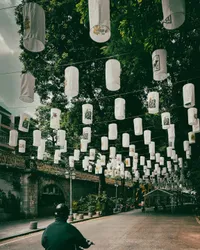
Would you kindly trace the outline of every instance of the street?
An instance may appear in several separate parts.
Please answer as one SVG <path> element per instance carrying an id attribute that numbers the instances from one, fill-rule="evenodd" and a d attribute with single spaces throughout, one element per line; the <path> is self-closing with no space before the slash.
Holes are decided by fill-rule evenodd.
<path id="1" fill-rule="evenodd" d="M 191 216 L 186 216 L 165 214 L 143 213 L 139 210 L 116 215 L 79 223 L 74 225 L 83 233 L 83 235 L 95 243 L 96 244 L 89 249 L 94 250 L 130 250 L 134 249 L 153 250 L 159 249 L 168 250 L 200 249 L 200 226 L 196 221 L 195 217 Z M 23 237 L 0 243 L 0 250 L 42 250 L 40 243 L 42 232 L 29 235 Z"/>

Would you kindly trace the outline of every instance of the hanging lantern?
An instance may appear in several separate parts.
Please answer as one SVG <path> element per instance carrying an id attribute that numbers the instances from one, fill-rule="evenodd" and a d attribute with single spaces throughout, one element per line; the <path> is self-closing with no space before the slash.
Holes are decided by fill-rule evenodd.
<path id="1" fill-rule="evenodd" d="M 183 166 L 183 158 L 178 158 L 179 167 L 182 168 Z"/>
<path id="2" fill-rule="evenodd" d="M 162 81 L 166 79 L 167 77 L 167 51 L 163 49 L 158 49 L 153 52 L 152 57 L 153 73 L 153 77 L 155 81 Z"/>
<path id="3" fill-rule="evenodd" d="M 126 167 L 131 167 L 131 163 L 130 158 L 126 158 L 125 161 Z"/>
<path id="4" fill-rule="evenodd" d="M 168 129 L 170 126 L 171 121 L 170 123 L 171 120 L 170 113 L 169 112 L 165 112 L 161 114 L 162 125 L 162 129 Z"/>
<path id="5" fill-rule="evenodd" d="M 197 123 L 197 112 L 198 112 L 196 108 L 189 108 L 188 111 L 188 124 L 191 125 L 196 125 Z"/>
<path id="6" fill-rule="evenodd" d="M 150 176 L 150 169 L 147 169 L 145 173 L 146 176 Z"/>
<path id="7" fill-rule="evenodd" d="M 23 43 L 24 48 L 32 52 L 40 52 L 44 50 L 45 48 L 45 13 L 42 7 L 35 3 L 31 2 L 32 3 L 25 3 L 23 7 L 23 22 L 24 26 Z"/>
<path id="8" fill-rule="evenodd" d="M 117 128 L 117 124 L 113 123 L 111 124 L 109 124 L 108 131 L 108 136 L 109 140 L 116 140 L 117 138 L 118 133 Z"/>
<path id="9" fill-rule="evenodd" d="M 144 156 L 140 156 L 140 165 L 143 166 L 145 165 L 145 157 Z"/>
<path id="10" fill-rule="evenodd" d="M 110 147 L 110 158 L 113 159 L 115 158 L 116 154 L 116 147 Z"/>
<path id="11" fill-rule="evenodd" d="M 156 160 L 157 161 L 155 162 L 160 163 L 160 153 L 157 153 L 155 154 Z"/>
<path id="12" fill-rule="evenodd" d="M 102 137 L 101 138 L 101 150 L 104 151 L 108 150 L 108 137 L 104 137 L 106 136 Z"/>
<path id="13" fill-rule="evenodd" d="M 135 153 L 134 156 L 134 161 L 138 162 L 138 153 Z"/>
<path id="14" fill-rule="evenodd" d="M 183 87 L 183 97 L 184 107 L 186 108 L 190 108 L 194 106 L 195 106 L 195 89 L 194 84 L 190 83 L 186 84 Z"/>
<path id="15" fill-rule="evenodd" d="M 83 132 L 82 130 L 83 138 L 83 139 L 87 141 L 87 143 L 91 143 L 91 127 L 83 127 Z"/>
<path id="16" fill-rule="evenodd" d="M 57 146 L 64 146 L 65 144 L 66 131 L 64 130 L 58 130 L 57 133 Z"/>
<path id="17" fill-rule="evenodd" d="M 172 155 L 172 147 L 167 147 L 167 157 L 171 157 Z"/>
<path id="18" fill-rule="evenodd" d="M 118 164 L 122 162 L 122 155 L 121 154 L 117 154 L 116 157 L 116 159 Z"/>
<path id="19" fill-rule="evenodd" d="M 147 160 L 147 168 L 151 168 L 151 160 Z"/>
<path id="20" fill-rule="evenodd" d="M 168 139 L 170 140 L 175 138 L 175 125 L 174 124 L 170 124 L 170 127 L 168 129 Z"/>
<path id="21" fill-rule="evenodd" d="M 55 150 L 54 157 L 54 163 L 56 161 L 60 161 L 61 159 L 61 155 L 60 150 Z"/>
<path id="22" fill-rule="evenodd" d="M 189 149 L 189 141 L 184 141 L 183 145 L 184 149 L 184 151 L 188 151 Z"/>
<path id="23" fill-rule="evenodd" d="M 28 103 L 32 103 L 34 100 L 34 92 L 35 84 L 35 80 L 34 76 L 30 73 L 27 73 L 22 75 L 21 86 L 21 91 L 19 99 L 24 102 Z"/>
<path id="24" fill-rule="evenodd" d="M 119 61 L 115 59 L 111 59 L 106 62 L 106 73 L 105 71 L 106 77 L 106 88 L 111 91 L 116 91 L 120 89 L 120 82 L 121 66 Z M 125 106 L 125 103 L 124 104 Z"/>
<path id="25" fill-rule="evenodd" d="M 168 137 L 168 144 L 170 145 L 167 145 L 173 149 L 175 148 L 175 138 L 171 139 L 173 138 L 169 139 Z"/>
<path id="26" fill-rule="evenodd" d="M 80 150 L 76 149 L 74 151 L 74 161 L 79 161 L 80 157 Z"/>
<path id="27" fill-rule="evenodd" d="M 186 159 L 191 159 L 191 156 L 189 151 L 186 151 Z"/>
<path id="28" fill-rule="evenodd" d="M 87 148 L 88 144 L 86 140 L 85 139 L 81 139 L 81 144 L 80 148 L 81 152 L 87 152 Z"/>
<path id="29" fill-rule="evenodd" d="M 41 131 L 39 130 L 34 130 L 33 133 L 33 146 L 37 146 L 36 147 L 40 146 L 41 142 Z"/>
<path id="30" fill-rule="evenodd" d="M 84 156 L 84 159 L 86 163 L 87 167 L 89 167 L 89 157 L 88 156 Z"/>
<path id="31" fill-rule="evenodd" d="M 149 154 L 153 156 L 155 155 L 155 142 L 151 142 L 149 145 Z"/>
<path id="32" fill-rule="evenodd" d="M 96 150 L 94 149 L 90 149 L 89 152 L 89 160 L 95 160 L 95 158 Z"/>
<path id="33" fill-rule="evenodd" d="M 104 166 L 106 165 L 106 156 L 105 155 L 101 155 L 100 159 L 101 161 L 101 165 Z"/>
<path id="34" fill-rule="evenodd" d="M 88 164 L 87 159 L 84 158 L 82 161 L 82 166 L 85 172 L 86 171 L 88 170 L 88 166 L 87 162 Z"/>
<path id="35" fill-rule="evenodd" d="M 62 153 L 66 153 L 67 151 L 67 141 L 66 139 L 63 146 L 60 146 L 60 152 Z"/>
<path id="36" fill-rule="evenodd" d="M 18 129 L 23 132 L 28 132 L 29 130 L 30 120 L 31 116 L 25 113 L 21 113 L 23 114 L 20 114 L 20 118 L 19 127 Z"/>
<path id="37" fill-rule="evenodd" d="M 25 153 L 26 149 L 26 141 L 24 140 L 19 140 L 19 153 Z"/>
<path id="38" fill-rule="evenodd" d="M 148 93 L 148 110 L 149 114 L 157 114 L 159 111 L 159 93 L 157 92 L 152 92 Z"/>
<path id="39" fill-rule="evenodd" d="M 171 169 L 172 166 L 171 161 L 167 161 L 167 168 L 170 169 Z"/>
<path id="40" fill-rule="evenodd" d="M 155 160 L 155 155 L 150 155 L 150 160 Z"/>
<path id="41" fill-rule="evenodd" d="M 155 168 L 156 173 L 157 172 L 159 168 L 159 164 L 155 164 L 154 166 Z"/>
<path id="42" fill-rule="evenodd" d="M 90 32 L 90 36 L 92 40 L 98 43 L 103 43 L 109 40 L 111 36 L 110 17 L 110 0 L 90 0 L 88 1 L 89 13 Z"/>
<path id="43" fill-rule="evenodd" d="M 93 169 L 91 165 L 89 165 L 88 170 L 89 173 L 92 173 Z"/>
<path id="44" fill-rule="evenodd" d="M 200 120 L 198 119 L 197 118 L 197 123 L 196 124 L 192 126 L 192 132 L 196 133 L 200 133 Z"/>
<path id="45" fill-rule="evenodd" d="M 171 159 L 174 160 L 176 159 L 176 152 L 177 151 L 173 150 L 172 151 Z"/>
<path id="46" fill-rule="evenodd" d="M 174 165 L 174 168 L 175 172 L 178 171 L 178 166 L 176 165 Z"/>
<path id="47" fill-rule="evenodd" d="M 165 29 L 169 30 L 173 30 L 178 28 L 184 23 L 185 19 L 185 0 L 175 0 L 177 1 L 171 0 L 162 0 L 163 18 L 163 25 Z"/>
<path id="48" fill-rule="evenodd" d="M 45 139 L 41 139 L 41 143 L 40 147 L 42 151 L 43 149 L 43 152 L 45 152 L 46 146 L 46 140 Z"/>
<path id="49" fill-rule="evenodd" d="M 82 107 L 82 123 L 84 124 L 88 124 L 86 125 L 92 124 L 93 118 L 93 105 L 89 104 L 83 104 Z"/>
<path id="50" fill-rule="evenodd" d="M 129 145 L 129 155 L 130 157 L 134 157 L 135 151 L 135 145 Z"/>
<path id="51" fill-rule="evenodd" d="M 134 131 L 136 136 L 142 135 L 143 133 L 142 119 L 140 118 L 136 118 L 133 120 L 134 126 Z"/>
<path id="52" fill-rule="evenodd" d="M 160 166 L 164 166 L 164 157 L 160 157 Z"/>
<path id="53" fill-rule="evenodd" d="M 50 127 L 50 128 L 55 129 L 56 129 L 56 130 L 60 128 L 60 122 L 61 110 L 56 108 L 52 108 L 51 111 Z"/>
<path id="54" fill-rule="evenodd" d="M 115 119 L 120 120 L 124 120 L 125 118 L 125 99 L 121 98 L 116 98 L 115 101 Z"/>
<path id="55" fill-rule="evenodd" d="M 130 143 L 130 135 L 127 133 L 123 133 L 122 136 L 122 145 L 124 148 L 128 148 Z"/>
<path id="56" fill-rule="evenodd" d="M 189 132 L 188 135 L 189 140 L 189 144 L 194 144 L 195 142 L 195 133 L 193 132 Z"/>
<path id="57" fill-rule="evenodd" d="M 37 152 L 37 159 L 39 160 L 43 160 L 44 156 L 44 152 L 42 148 L 40 147 L 42 146 L 39 146 Z"/>
<path id="58" fill-rule="evenodd" d="M 79 91 L 79 72 L 78 68 L 77 68 L 73 66 L 70 66 L 65 69 L 65 95 L 68 97 L 74 97 L 78 95 Z"/>
<path id="59" fill-rule="evenodd" d="M 149 145 L 151 142 L 151 131 L 149 130 L 145 130 L 144 133 L 144 143 L 145 145 Z"/>
<path id="60" fill-rule="evenodd" d="M 69 164 L 70 168 L 74 168 L 74 156 L 69 156 Z"/>
<path id="61" fill-rule="evenodd" d="M 17 145 L 18 139 L 18 131 L 16 130 L 10 130 L 9 139 L 9 146 L 14 147 L 18 146 Z"/>

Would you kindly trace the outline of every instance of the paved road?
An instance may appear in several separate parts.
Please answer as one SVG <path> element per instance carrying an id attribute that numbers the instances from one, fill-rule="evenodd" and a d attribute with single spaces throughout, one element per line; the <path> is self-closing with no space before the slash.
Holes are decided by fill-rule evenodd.
<path id="1" fill-rule="evenodd" d="M 195 218 L 191 216 L 177 216 L 149 213 L 144 214 L 139 211 L 133 211 L 135 212 L 130 212 L 102 218 L 76 224 L 76 227 L 81 230 L 84 236 L 94 241 L 96 245 L 89 248 L 92 250 L 169 250 L 185 250 L 200 249 L 200 225 L 197 223 Z M 0 243 L 0 250 L 43 250 L 40 245 L 41 233 L 38 233 Z"/>

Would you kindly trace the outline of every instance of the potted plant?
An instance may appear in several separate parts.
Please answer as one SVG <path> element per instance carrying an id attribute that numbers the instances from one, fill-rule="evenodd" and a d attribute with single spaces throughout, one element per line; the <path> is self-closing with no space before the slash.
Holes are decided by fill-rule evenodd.
<path id="1" fill-rule="evenodd" d="M 88 216 L 91 218 L 94 214 L 95 210 L 95 206 L 89 206 L 88 209 Z"/>
<path id="2" fill-rule="evenodd" d="M 96 215 L 99 216 L 100 216 L 101 210 L 101 204 L 99 200 L 98 200 L 96 204 L 96 208 L 95 206 L 96 211 Z"/>
<path id="3" fill-rule="evenodd" d="M 78 203 L 77 201 L 73 201 L 72 205 L 73 213 L 73 219 L 76 220 L 78 215 L 78 213 L 77 213 L 79 208 Z"/>

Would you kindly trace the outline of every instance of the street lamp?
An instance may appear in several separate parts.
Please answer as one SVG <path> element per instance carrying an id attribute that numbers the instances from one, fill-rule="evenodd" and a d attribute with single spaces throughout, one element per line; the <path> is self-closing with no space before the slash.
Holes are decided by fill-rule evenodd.
<path id="1" fill-rule="evenodd" d="M 76 170 L 72 167 L 69 167 L 65 173 L 66 180 L 67 179 L 71 180 L 70 181 L 70 208 L 69 221 L 72 221 L 73 219 L 73 212 L 72 208 L 73 196 L 73 191 L 72 180 L 74 180 L 76 176 L 75 171 Z"/>

